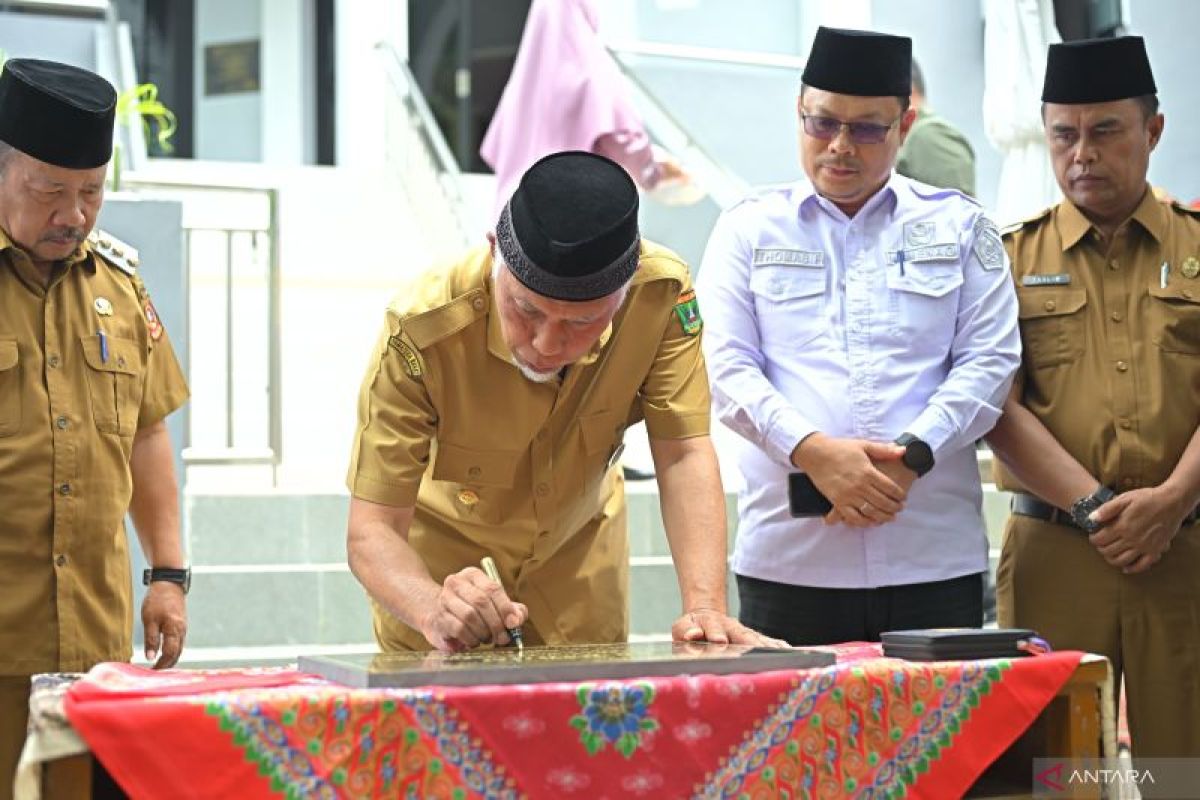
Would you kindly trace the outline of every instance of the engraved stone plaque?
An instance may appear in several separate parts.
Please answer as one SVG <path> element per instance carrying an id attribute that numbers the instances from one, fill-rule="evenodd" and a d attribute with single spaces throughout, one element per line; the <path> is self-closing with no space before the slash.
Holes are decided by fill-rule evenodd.
<path id="1" fill-rule="evenodd" d="M 835 662 L 834 654 L 812 650 L 755 648 L 748 645 L 726 645 L 707 643 L 641 642 L 633 643 L 525 647 L 523 654 L 512 648 L 479 649 L 460 653 L 429 652 L 367 653 L 327 656 L 300 656 L 299 669 L 353 687 L 365 688 L 384 687 L 453 686 L 597 680 L 683 675 L 748 673 L 829 666 Z"/>

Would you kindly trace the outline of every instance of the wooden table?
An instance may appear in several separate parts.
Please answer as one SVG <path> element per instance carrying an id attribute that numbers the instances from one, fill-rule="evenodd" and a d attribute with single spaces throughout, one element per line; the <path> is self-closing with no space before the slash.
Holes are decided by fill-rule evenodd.
<path id="1" fill-rule="evenodd" d="M 1117 756 L 1114 694 L 1108 660 L 1099 656 L 1087 656 L 1067 683 L 1027 731 L 998 759 L 971 789 L 968 797 L 991 798 L 1031 797 L 1033 788 L 1033 761 L 1037 758 L 1101 758 L 1115 760 Z M 1070 797 L 1100 797 L 1099 786 L 1088 790 L 1080 789 Z"/>

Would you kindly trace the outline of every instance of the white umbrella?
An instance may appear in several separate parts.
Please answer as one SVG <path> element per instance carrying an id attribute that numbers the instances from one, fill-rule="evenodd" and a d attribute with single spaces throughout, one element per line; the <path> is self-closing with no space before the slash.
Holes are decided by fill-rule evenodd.
<path id="1" fill-rule="evenodd" d="M 983 0 L 985 27 L 985 83 L 983 113 L 986 134 L 989 140 L 1004 155 L 994 215 L 1001 225 L 1025 218 L 1058 201 L 1060 193 L 1054 178 L 1044 140 L 1040 98 L 1048 46 L 1061 40 L 1055 25 L 1052 0 Z"/>

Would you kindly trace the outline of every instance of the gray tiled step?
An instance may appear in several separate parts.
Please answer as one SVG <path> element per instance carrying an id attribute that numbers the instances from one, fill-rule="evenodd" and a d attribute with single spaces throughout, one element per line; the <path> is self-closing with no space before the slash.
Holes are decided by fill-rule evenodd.
<path id="1" fill-rule="evenodd" d="M 188 497 L 190 553 L 194 565 L 336 563 L 345 561 L 345 529 L 348 499 L 345 495 L 262 494 L 228 496 L 201 495 Z M 627 495 L 631 556 L 670 555 L 662 522 L 658 492 L 652 487 L 630 489 Z M 985 483 L 984 507 L 990 541 L 993 547 L 999 547 L 1008 511 L 1008 494 L 995 491 L 993 484 Z M 732 552 L 737 520 L 736 497 L 728 493 L 726 502 L 729 525 L 729 548 Z"/>
<path id="2" fill-rule="evenodd" d="M 373 641 L 370 611 L 365 593 L 349 571 L 337 565 L 320 565 L 307 568 L 234 571 L 197 568 L 189 601 L 189 646 L 200 648 L 261 647 L 306 644 L 338 645 Z M 638 635 L 665 634 L 681 607 L 675 571 L 668 558 L 636 559 L 631 569 L 631 632 Z M 730 602 L 735 601 L 730 577 Z"/>
<path id="3" fill-rule="evenodd" d="M 192 589 L 188 599 L 189 617 L 188 643 L 197 647 L 224 647 L 278 645 L 302 643 L 335 644 L 371 641 L 373 637 L 368 606 L 363 591 L 351 573 L 339 564 L 324 569 L 310 568 L 245 572 L 209 571 L 202 567 L 194 569 Z"/>
<path id="4" fill-rule="evenodd" d="M 249 495 L 189 495 L 187 499 L 190 554 L 194 565 L 223 565 L 335 563 L 345 561 L 345 535 L 348 501 L 345 495 L 308 495 L 274 493 Z M 669 550 L 662 525 L 658 492 L 638 488 L 627 493 L 632 556 L 669 555 Z M 726 495 L 731 545 L 736 514 L 736 497 Z"/>
<path id="5" fill-rule="evenodd" d="M 270 493 L 237 495 L 198 495 L 189 493 L 186 499 L 190 552 L 193 565 L 333 563 L 345 561 L 345 534 L 349 499 L 347 495 Z"/>

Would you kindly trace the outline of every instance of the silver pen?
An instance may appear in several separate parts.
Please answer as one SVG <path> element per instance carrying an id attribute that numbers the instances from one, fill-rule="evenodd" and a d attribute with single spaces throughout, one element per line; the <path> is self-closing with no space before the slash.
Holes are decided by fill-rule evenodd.
<path id="1" fill-rule="evenodd" d="M 496 564 L 491 556 L 485 556 L 481 561 L 481 565 L 486 575 L 492 580 L 503 587 Z M 520 627 L 508 628 L 506 625 L 506 630 L 512 641 L 517 647 L 519 653 L 523 653 L 523 635 Z"/>
<path id="2" fill-rule="evenodd" d="M 1160 288 L 1164 289 L 1167 288 L 1168 282 L 1169 267 L 1168 262 L 1163 261 L 1160 271 Z"/>

